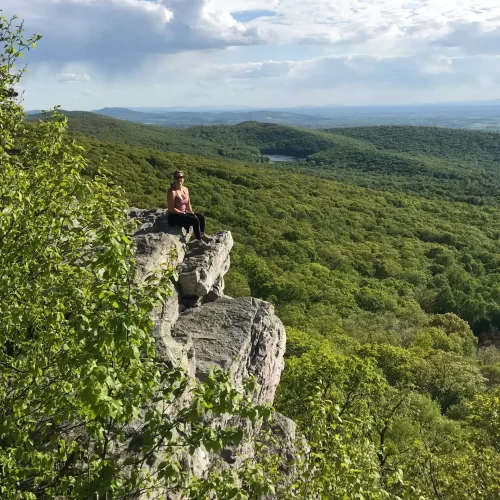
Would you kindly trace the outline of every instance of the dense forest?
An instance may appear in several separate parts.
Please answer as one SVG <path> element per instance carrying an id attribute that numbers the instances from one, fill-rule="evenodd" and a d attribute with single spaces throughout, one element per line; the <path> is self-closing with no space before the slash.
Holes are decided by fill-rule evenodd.
<path id="1" fill-rule="evenodd" d="M 195 133 L 190 133 L 190 129 L 181 130 L 142 125 L 98 115 L 93 113 L 76 111 L 63 113 L 69 118 L 69 130 L 74 133 L 81 134 L 101 140 L 117 142 L 136 146 L 147 147 L 164 151 L 169 151 L 215 158 L 236 159 L 247 161 L 261 161 L 259 150 L 234 140 L 223 143 L 207 140 Z M 31 115 L 27 118 L 33 122 L 39 119 L 41 115 Z"/>
<path id="2" fill-rule="evenodd" d="M 122 187 L 129 205 L 164 208 L 172 171 L 180 168 L 186 173 L 195 209 L 208 215 L 208 231 L 231 230 L 236 241 L 226 292 L 233 296 L 252 295 L 272 302 L 288 330 L 287 362 L 275 407 L 298 423 L 323 470 L 290 487 L 284 498 L 386 498 L 497 499 L 500 495 L 497 473 L 500 462 L 498 429 L 500 368 L 500 210 L 498 202 L 500 136 L 475 132 L 397 127 L 314 131 L 247 122 L 233 127 L 197 127 L 180 131 L 139 125 L 78 113 L 69 115 L 70 136 L 84 147 L 89 163 L 86 174 L 94 176 L 101 157 L 114 182 Z M 281 153 L 303 158 L 302 162 L 278 167 L 259 163 L 261 153 Z"/>
<path id="3" fill-rule="evenodd" d="M 195 204 L 209 216 L 213 230 L 230 227 L 242 248 L 236 251 L 233 275 L 243 290 L 283 305 L 282 313 L 299 308 L 304 310 L 324 304 L 330 321 L 319 320 L 318 324 L 335 324 L 334 318 L 346 317 L 362 310 L 372 312 L 401 312 L 414 309 L 411 304 L 429 313 L 454 312 L 467 320 L 478 334 L 499 326 L 497 259 L 500 231 L 497 206 L 473 206 L 469 204 L 422 199 L 417 197 L 367 189 L 282 171 L 267 167 L 215 162 L 207 159 L 101 142 L 81 137 L 79 141 L 86 149 L 90 158 L 105 157 L 117 183 L 123 187 L 132 205 L 145 206 L 166 206 L 165 192 L 170 182 L 170 171 L 180 167 L 188 172 Z M 251 254 L 257 259 L 250 266 Z M 248 263 L 242 273 L 243 260 Z"/>
<path id="4" fill-rule="evenodd" d="M 153 483 L 178 497 L 196 500 L 254 500 L 272 497 L 282 500 L 380 499 L 403 500 L 498 500 L 500 494 L 500 209 L 498 201 L 500 135 L 426 128 L 390 127 L 332 130 L 309 130 L 258 123 L 172 130 L 135 124 L 87 113 L 54 114 L 50 119 L 27 118 L 16 96 L 23 70 L 15 71 L 14 62 L 41 38 L 24 39 L 22 24 L 0 17 L 0 121 L 0 311 L 3 319 L 0 338 L 0 496 L 9 500 L 116 498 L 126 500 L 151 493 Z M 172 265 L 138 283 L 132 222 L 126 220 L 127 207 L 165 207 L 173 170 L 185 172 L 194 208 L 207 215 L 208 231 L 231 230 L 235 241 L 226 292 L 234 297 L 251 295 L 272 302 L 287 329 L 286 363 L 275 402 L 276 409 L 297 422 L 298 436 L 291 461 L 282 461 L 266 431 L 272 428 L 272 409 L 250 402 L 255 381 L 245 381 L 243 392 L 235 391 L 227 373 L 216 371 L 204 382 L 194 382 L 181 369 L 156 357 L 150 312 L 172 294 Z M 243 431 L 211 424 L 213 417 L 258 423 L 259 432 L 251 437 L 257 457 L 234 468 L 216 468 L 204 477 L 194 477 L 184 465 L 198 450 L 219 451 L 243 442 Z M 266 164 L 261 154 L 290 154 L 301 161 L 280 166 Z M 154 474 L 150 468 L 159 449 L 163 453 Z M 144 426 L 139 433 L 132 427 L 140 415 Z M 123 456 L 125 438 L 132 438 Z"/>
<path id="5" fill-rule="evenodd" d="M 497 193 L 500 186 L 500 173 L 497 166 L 500 155 L 500 134 L 426 127 L 373 127 L 353 129 L 308 130 L 278 125 L 248 122 L 233 126 L 196 127 L 179 129 L 141 125 L 84 112 L 68 112 L 70 131 L 100 140 L 227 161 L 236 160 L 248 163 L 264 163 L 268 160 L 261 154 L 282 154 L 298 158 L 298 162 L 274 165 L 278 168 L 353 185 L 402 194 L 409 194 L 432 199 L 458 201 L 478 205 L 496 205 L 498 201 Z"/>

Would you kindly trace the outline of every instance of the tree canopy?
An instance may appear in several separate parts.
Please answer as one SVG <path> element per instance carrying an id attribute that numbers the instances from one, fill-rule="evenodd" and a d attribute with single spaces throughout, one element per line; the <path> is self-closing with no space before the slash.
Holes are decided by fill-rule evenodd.
<path id="1" fill-rule="evenodd" d="M 256 421 L 271 414 L 269 408 L 253 405 L 250 398 L 232 386 L 227 373 L 214 372 L 204 384 L 195 383 L 183 371 L 155 356 L 151 310 L 171 294 L 173 267 L 169 265 L 141 281 L 136 280 L 135 247 L 130 236 L 133 228 L 126 219 L 126 200 L 119 188 L 113 185 L 99 165 L 94 165 L 93 176 L 85 175 L 88 167 L 83 148 L 67 138 L 65 117 L 53 112 L 51 120 L 27 124 L 15 90 L 23 71 L 15 69 L 15 61 L 39 39 L 24 39 L 21 25 L 0 17 L 0 39 L 5 45 L 0 57 L 0 289 L 0 403 L 0 496 L 4 499 L 69 498 L 135 498 L 150 491 L 177 492 L 185 498 L 249 498 L 248 491 L 266 493 L 273 484 L 262 474 L 253 477 L 249 472 L 250 463 L 225 471 L 218 469 L 198 479 L 190 469 L 182 466 L 183 459 L 202 447 L 211 452 L 242 441 L 240 429 L 211 427 L 212 418 L 228 414 Z M 129 448 L 131 431 L 137 443 Z"/>
<path id="2" fill-rule="evenodd" d="M 401 499 L 496 499 L 500 495 L 498 429 L 500 358 L 498 335 L 500 324 L 499 135 L 429 128 L 385 127 L 316 131 L 258 123 L 176 130 L 138 125 L 82 113 L 69 114 L 69 134 L 63 116 L 26 122 L 12 92 L 11 67 L 2 66 L 6 85 L 2 95 L 1 168 L 5 181 L 0 188 L 0 267 L 3 291 L 0 304 L 5 320 L 1 343 L 2 399 L 0 457 L 3 472 L 0 482 L 8 499 L 56 495 L 82 499 L 99 492 L 119 499 L 146 489 L 149 480 L 160 480 L 166 488 L 181 488 L 187 498 L 256 498 L 272 491 L 280 499 L 380 498 Z M 226 290 L 232 296 L 252 295 L 274 303 L 288 333 L 286 366 L 276 400 L 276 409 L 296 421 L 300 435 L 293 461 L 285 467 L 264 447 L 261 463 L 246 463 L 241 471 L 220 471 L 200 481 L 184 473 L 173 450 L 176 446 L 216 448 L 241 438 L 231 430 L 216 436 L 202 422 L 216 411 L 248 415 L 248 400 L 230 390 L 222 373 L 215 374 L 206 386 L 192 386 L 182 373 L 155 364 L 148 313 L 158 297 L 168 295 L 168 270 L 142 285 L 134 283 L 133 247 L 123 213 L 127 204 L 143 207 L 165 206 L 172 171 L 182 169 L 187 175 L 195 208 L 208 216 L 209 230 L 231 229 L 236 242 Z M 147 413 L 146 446 L 124 464 L 111 453 L 110 443 L 121 440 L 123 425 L 153 400 L 174 401 L 188 389 L 195 395 L 193 404 L 174 417 L 154 411 Z M 160 476 L 148 473 L 146 456 L 159 445 L 165 453 Z M 289 154 L 302 159 L 297 164 L 263 165 L 261 153 Z M 194 429 L 179 442 L 171 439 L 175 422 L 188 422 Z M 268 409 L 255 409 L 256 419 Z M 13 31 L 3 20 L 4 33 Z"/>

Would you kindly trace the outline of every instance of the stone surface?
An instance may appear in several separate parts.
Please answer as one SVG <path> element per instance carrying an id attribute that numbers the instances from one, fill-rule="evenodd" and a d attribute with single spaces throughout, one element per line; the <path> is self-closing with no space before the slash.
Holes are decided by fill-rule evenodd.
<path id="1" fill-rule="evenodd" d="M 177 265 L 184 260 L 188 239 L 184 230 L 177 226 L 162 226 L 163 230 L 160 231 L 157 224 L 165 224 L 165 221 L 158 223 L 156 218 L 153 222 L 147 222 L 143 223 L 134 235 L 137 248 L 136 258 L 141 278 L 150 273 L 160 269 L 162 265 L 167 264 Z"/>
<path id="2" fill-rule="evenodd" d="M 219 298 L 224 296 L 224 291 L 225 285 L 224 278 L 221 274 L 214 284 L 212 288 L 202 299 L 203 304 L 215 301 Z"/>
<path id="3" fill-rule="evenodd" d="M 190 309 L 181 314 L 172 332 L 189 336 L 192 341 L 195 354 L 196 374 L 198 378 L 204 379 L 212 367 L 218 366 L 231 372 L 235 384 L 241 388 L 243 380 L 251 375 L 255 376 L 260 386 L 254 401 L 261 403 L 273 403 L 274 396 L 284 365 L 285 331 L 281 322 L 274 314 L 273 306 L 266 302 L 252 298 L 241 298 L 235 299 L 223 297 L 215 301 L 194 309 Z"/>
<path id="4" fill-rule="evenodd" d="M 294 421 L 286 417 L 280 413 L 276 412 L 270 425 L 275 443 L 272 451 L 280 455 L 282 458 L 283 467 L 288 469 L 295 457 L 295 444 L 297 427 Z"/>
<path id="5" fill-rule="evenodd" d="M 183 298 L 195 297 L 202 298 L 211 292 L 218 297 L 223 294 L 223 277 L 229 269 L 230 263 L 230 254 L 233 244 L 233 239 L 230 232 L 221 232 L 213 235 L 210 243 L 205 247 L 193 247 L 188 253 L 185 260 L 179 267 L 179 274 L 178 285 Z"/>
<path id="6" fill-rule="evenodd" d="M 174 283 L 174 295 L 152 312 L 157 356 L 172 364 L 183 367 L 190 376 L 204 379 L 212 368 L 217 366 L 230 371 L 236 387 L 243 390 L 243 381 L 250 376 L 256 376 L 259 387 L 254 396 L 254 402 L 272 404 L 284 365 L 285 331 L 281 321 L 275 316 L 272 304 L 253 298 L 232 298 L 224 295 L 224 276 L 230 267 L 230 252 L 234 242 L 230 232 L 218 233 L 209 238 L 207 246 L 189 242 L 190 234 L 181 228 L 168 226 L 166 210 L 160 209 L 146 210 L 130 209 L 129 217 L 140 222 L 134 237 L 137 247 L 138 279 L 142 279 L 165 264 L 170 264 L 177 268 L 178 281 Z M 217 456 L 200 449 L 191 457 L 186 456 L 186 467 L 199 477 L 222 459 L 228 466 L 237 466 L 244 457 L 252 457 L 255 451 L 249 442 L 235 449 L 225 449 Z M 279 447 L 275 450 L 282 455 L 285 465 L 293 456 L 293 442 L 295 438 L 295 423 L 277 413 L 271 428 Z M 257 432 L 247 420 L 223 417 L 212 424 L 218 426 L 234 426 Z M 171 500 L 179 498 L 174 493 Z"/>
<path id="7" fill-rule="evenodd" d="M 129 219 L 136 219 L 140 224 L 134 235 L 137 248 L 136 259 L 138 266 L 138 279 L 143 279 L 150 273 L 160 269 L 162 265 L 169 264 L 175 267 L 184 260 L 187 241 L 186 233 L 182 228 L 174 226 L 170 227 L 166 224 L 166 211 L 161 209 L 143 210 L 132 208 L 128 212 Z M 151 315 L 154 321 L 153 334 L 155 341 L 157 356 L 164 358 L 173 364 L 179 365 L 191 372 L 189 363 L 188 354 L 193 348 L 188 342 L 178 342 L 173 339 L 170 332 L 180 313 L 181 308 L 179 295 L 175 287 L 173 287 L 173 296 L 164 303 L 155 308 Z"/>

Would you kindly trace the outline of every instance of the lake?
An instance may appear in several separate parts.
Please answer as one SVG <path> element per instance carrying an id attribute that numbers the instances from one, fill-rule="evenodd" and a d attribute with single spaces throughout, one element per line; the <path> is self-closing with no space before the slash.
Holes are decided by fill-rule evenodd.
<path id="1" fill-rule="evenodd" d="M 269 158 L 269 159 L 271 163 L 282 162 L 295 162 L 299 160 L 299 158 L 283 155 L 261 155 L 264 157 Z"/>

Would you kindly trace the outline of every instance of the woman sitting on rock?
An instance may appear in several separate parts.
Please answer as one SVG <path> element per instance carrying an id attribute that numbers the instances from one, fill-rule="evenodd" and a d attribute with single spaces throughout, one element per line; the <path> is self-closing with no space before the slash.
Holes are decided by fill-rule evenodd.
<path id="1" fill-rule="evenodd" d="M 183 171 L 176 170 L 173 175 L 174 180 L 167 194 L 168 206 L 168 224 L 173 225 L 180 226 L 187 230 L 192 227 L 196 238 L 201 246 L 204 246 L 209 238 L 205 236 L 205 217 L 201 214 L 193 212 L 191 205 L 188 187 L 184 187 L 184 181 L 185 179 Z"/>

